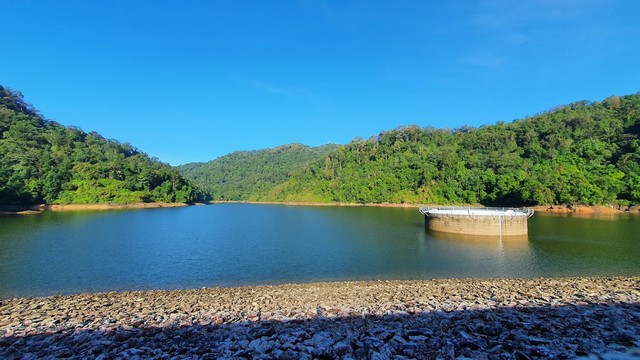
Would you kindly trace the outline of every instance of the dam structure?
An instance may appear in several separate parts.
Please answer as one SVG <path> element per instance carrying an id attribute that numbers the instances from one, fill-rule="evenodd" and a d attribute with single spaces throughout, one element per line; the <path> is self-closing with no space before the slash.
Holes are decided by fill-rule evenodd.
<path id="1" fill-rule="evenodd" d="M 471 207 L 422 207 L 418 210 L 425 216 L 425 227 L 432 231 L 444 232 L 458 234 L 486 236 L 507 236 L 526 235 L 528 232 L 528 218 L 534 214 L 533 209 L 521 208 L 501 208 Z"/>

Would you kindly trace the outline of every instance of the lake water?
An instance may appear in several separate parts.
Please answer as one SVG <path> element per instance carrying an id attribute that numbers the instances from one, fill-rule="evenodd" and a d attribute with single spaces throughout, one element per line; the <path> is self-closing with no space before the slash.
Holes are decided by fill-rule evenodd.
<path id="1" fill-rule="evenodd" d="M 118 290 L 167 289 L 340 280 L 417 279 L 460 277 L 504 277 L 640 275 L 640 217 L 628 214 L 601 218 L 584 218 L 538 214 L 529 219 L 529 236 L 516 238 L 490 239 L 437 234 L 425 230 L 423 217 L 416 209 L 357 207 L 318 207 L 236 204 L 221 204 L 180 208 L 111 211 L 103 212 L 49 212 L 37 215 L 0 217 L 0 298 Z"/>

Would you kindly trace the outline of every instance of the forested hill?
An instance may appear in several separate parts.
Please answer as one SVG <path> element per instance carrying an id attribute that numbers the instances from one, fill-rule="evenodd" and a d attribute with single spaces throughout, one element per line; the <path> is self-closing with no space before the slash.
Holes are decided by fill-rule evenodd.
<path id="1" fill-rule="evenodd" d="M 465 127 L 451 130 L 411 126 L 385 132 L 368 140 L 356 140 L 334 151 L 322 159 L 307 165 L 297 171 L 285 182 L 262 194 L 258 199 L 274 201 L 332 201 L 366 203 L 370 202 L 509 205 L 560 204 L 640 204 L 640 94 L 620 97 L 611 97 L 601 102 L 579 102 L 556 108 L 543 114 L 512 122 L 474 128 Z"/>
<path id="2" fill-rule="evenodd" d="M 308 163 L 325 157 L 339 146 L 330 144 L 317 147 L 310 147 L 300 144 L 290 144 L 269 149 L 250 151 L 237 151 L 205 163 L 190 163 L 178 167 L 179 171 L 187 178 L 193 181 L 196 185 L 209 192 L 213 200 L 254 200 L 262 196 L 276 185 L 283 183 L 289 178 L 290 173 Z"/>
<path id="3" fill-rule="evenodd" d="M 66 203 L 124 203 L 147 202 L 191 202 L 202 196 L 178 171 L 168 165 L 152 159 L 132 146 L 105 139 L 95 132 L 87 133 L 77 128 L 63 126 L 55 122 L 46 120 L 30 105 L 26 103 L 19 92 L 0 86 L 0 204 Z"/>

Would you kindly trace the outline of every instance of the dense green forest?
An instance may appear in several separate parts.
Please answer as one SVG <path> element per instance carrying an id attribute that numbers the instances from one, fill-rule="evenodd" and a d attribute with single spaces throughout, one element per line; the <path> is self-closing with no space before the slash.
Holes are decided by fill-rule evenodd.
<path id="1" fill-rule="evenodd" d="M 238 151 L 205 163 L 190 163 L 178 167 L 179 171 L 186 177 L 194 182 L 199 187 L 206 190 L 215 200 L 255 200 L 263 197 L 263 194 L 277 185 L 286 181 L 292 171 L 315 160 L 322 159 L 339 146 L 335 145 L 325 145 L 318 147 L 310 147 L 300 144 L 290 144 L 269 149 L 252 151 Z"/>
<path id="2" fill-rule="evenodd" d="M 414 125 L 384 132 L 367 140 L 357 139 L 346 145 L 327 145 L 315 148 L 294 144 L 258 151 L 238 151 L 206 163 L 191 163 L 175 168 L 150 158 L 130 145 L 105 139 L 95 132 L 89 133 L 44 119 L 18 92 L 0 86 L 0 204 L 75 203 L 189 202 L 208 199 L 225 200 L 351 202 L 356 203 L 415 203 L 513 205 L 559 204 L 607 204 L 640 205 L 640 94 L 619 97 L 613 96 L 599 102 L 580 101 L 520 120 L 475 128 L 439 129 Z"/>
<path id="3" fill-rule="evenodd" d="M 640 203 L 640 94 L 620 97 L 613 96 L 601 102 L 582 101 L 556 108 L 541 114 L 520 120 L 475 128 L 439 129 L 410 126 L 384 132 L 367 140 L 357 139 L 346 145 L 335 148 L 309 149 L 299 144 L 255 152 L 237 152 L 205 164 L 189 164 L 180 168 L 183 174 L 211 192 L 215 200 L 300 201 L 372 203 L 417 203 L 511 205 L 564 204 L 611 204 L 628 205 Z"/>
<path id="4" fill-rule="evenodd" d="M 627 205 L 640 203 L 640 94 L 620 97 L 613 96 L 601 102 L 578 102 L 521 120 L 476 128 L 464 127 L 451 130 L 410 126 L 384 132 L 367 140 L 358 139 L 334 151 L 322 159 L 307 165 L 297 171 L 285 182 L 264 193 L 259 199 L 286 201 L 305 200 L 368 203 L 391 202 L 453 204 L 514 205 L 556 204 L 614 204 Z"/>
<path id="5" fill-rule="evenodd" d="M 313 149 L 298 144 L 254 152 L 237 152 L 207 163 L 188 164 L 179 168 L 185 176 L 209 191 L 215 200 L 301 201 L 375 203 L 419 203 L 509 205 L 562 204 L 611 204 L 628 205 L 640 203 L 640 94 L 620 97 L 614 96 L 600 102 L 583 101 L 555 108 L 542 114 L 509 123 L 501 123 L 477 128 L 439 129 L 410 126 L 384 132 L 367 140 L 357 139 L 344 146 Z"/>
<path id="6" fill-rule="evenodd" d="M 77 128 L 63 126 L 55 122 L 44 119 L 30 104 L 26 103 L 19 92 L 0 86 L 0 204 L 69 203 L 124 203 L 147 202 L 190 202 L 203 198 L 203 193 L 199 192 L 175 169 L 168 165 L 152 159 L 132 146 L 105 139 L 95 132 L 87 133 Z"/>

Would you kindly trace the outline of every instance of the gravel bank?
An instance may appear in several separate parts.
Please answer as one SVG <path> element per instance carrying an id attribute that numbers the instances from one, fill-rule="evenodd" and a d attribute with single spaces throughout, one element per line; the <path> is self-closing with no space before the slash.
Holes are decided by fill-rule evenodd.
<path id="1" fill-rule="evenodd" d="M 38 214 L 47 211 L 95 211 L 133 209 L 167 208 L 182 207 L 189 206 L 185 203 L 153 202 L 151 203 L 110 204 L 51 204 L 29 205 L 0 205 L 0 215 L 21 215 Z"/>
<path id="2" fill-rule="evenodd" d="M 508 279 L 352 282 L 188 290 L 86 294 L 28 299 L 0 300 L 0 358 L 14 359 L 69 358 L 197 358 L 202 359 L 235 358 L 292 359 L 331 358 L 381 359 L 392 358 L 463 358 L 486 359 L 571 358 L 595 354 L 605 359 L 623 352 L 628 359 L 640 356 L 640 277 L 619 278 Z"/>

